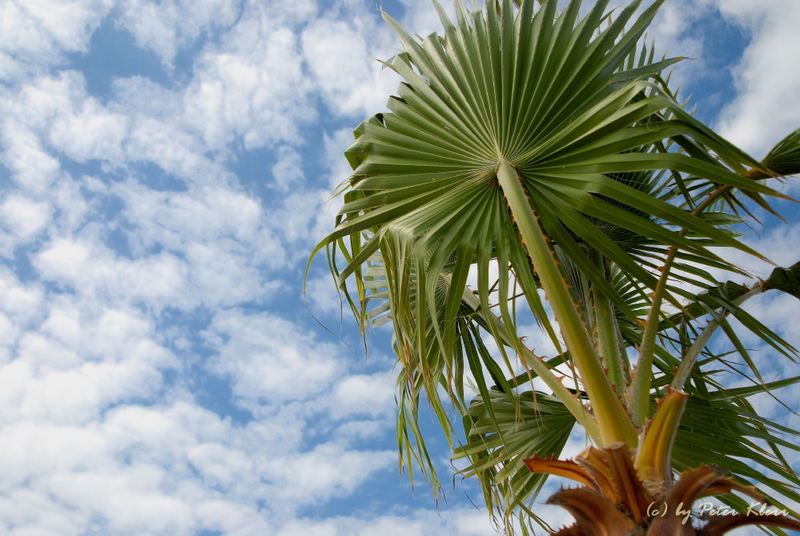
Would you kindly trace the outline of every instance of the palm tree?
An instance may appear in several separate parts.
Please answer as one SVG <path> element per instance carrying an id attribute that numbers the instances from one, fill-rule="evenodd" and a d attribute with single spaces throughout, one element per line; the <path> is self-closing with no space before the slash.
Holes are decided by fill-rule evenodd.
<path id="1" fill-rule="evenodd" d="M 738 239 L 735 226 L 770 208 L 769 199 L 785 197 L 767 180 L 800 172 L 800 130 L 793 132 L 759 162 L 728 142 L 684 110 L 661 73 L 681 58 L 658 58 L 641 38 L 663 0 L 640 10 L 640 0 L 612 15 L 602 0 L 582 14 L 580 0 L 570 0 L 560 13 L 554 1 L 487 1 L 484 8 L 471 10 L 457 1 L 455 22 L 436 3 L 445 31 L 419 40 L 384 15 L 402 41 L 403 51 L 384 63 L 404 79 L 384 113 L 375 115 L 355 129 L 356 141 L 345 154 L 354 171 L 339 189 L 345 200 L 334 229 L 311 254 L 327 249 L 330 268 L 361 327 L 392 321 L 394 349 L 400 364 L 397 426 L 401 460 L 412 476 L 417 465 L 438 489 L 436 472 L 417 421 L 423 396 L 433 409 L 458 458 L 465 459 L 464 475 L 479 478 L 489 510 L 501 516 L 508 531 L 530 532 L 538 521 L 532 502 L 549 474 L 574 480 L 581 486 L 563 489 L 548 499 L 572 512 L 577 524 L 557 531 L 560 535 L 696 534 L 682 513 L 697 498 L 712 495 L 742 514 L 716 517 L 696 533 L 714 536 L 744 524 L 800 529 L 784 500 L 799 501 L 799 481 L 783 452 L 799 448 L 784 435 L 798 433 L 755 412 L 749 398 L 799 381 L 799 376 L 766 383 L 740 335 L 747 329 L 776 353 L 792 359 L 795 349 L 741 307 L 746 300 L 772 289 L 800 296 L 800 265 L 774 271 L 766 281 L 733 282 L 748 275 L 729 260 L 731 250 L 764 257 Z M 535 320 L 556 350 L 545 357 L 526 344 L 521 331 Z M 557 460 L 576 424 L 583 428 L 590 446 L 574 460 Z M 763 511 L 747 515 L 748 500 L 766 501 L 789 512 Z M 752 382 L 735 388 L 719 371 L 726 367 Z M 717 332 L 727 340 L 729 350 L 709 343 Z"/>

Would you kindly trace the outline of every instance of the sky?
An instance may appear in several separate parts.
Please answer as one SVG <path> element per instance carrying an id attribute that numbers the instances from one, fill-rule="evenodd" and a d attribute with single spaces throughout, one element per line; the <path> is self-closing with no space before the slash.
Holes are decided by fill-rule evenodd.
<path id="1" fill-rule="evenodd" d="M 394 366 L 387 328 L 370 334 L 367 356 L 350 319 L 344 316 L 323 262 L 312 266 L 307 295 L 302 294 L 303 269 L 313 245 L 332 227 L 338 203 L 330 191 L 349 174 L 343 155 L 357 123 L 381 110 L 399 81 L 375 60 L 389 58 L 400 45 L 379 16 L 380 7 L 421 35 L 439 28 L 429 0 L 0 0 L 0 534 L 19 536 L 72 535 L 478 536 L 493 533 L 474 484 L 452 476 L 447 445 L 432 423 L 426 424 L 443 477 L 445 498 L 437 503 L 424 481 L 413 488 L 398 468 L 394 432 Z M 649 33 L 663 51 L 692 58 L 676 67 L 672 77 L 699 117 L 758 158 L 800 123 L 800 70 L 792 63 L 800 47 L 800 3 L 795 0 L 669 0 Z M 796 262 L 800 220 L 796 204 L 779 204 L 787 224 L 768 217 L 745 238 L 784 266 Z M 800 336 L 791 324 L 800 307 L 788 297 L 763 296 L 749 306 L 798 347 Z M 796 368 L 762 355 L 768 377 L 796 374 Z M 789 424 L 800 422 L 762 398 L 758 410 Z M 542 505 L 541 512 L 557 525 L 568 518 Z M 800 394 L 785 392 L 789 405 L 800 406 Z M 763 277 L 766 267 L 741 261 Z M 790 182 L 780 187 L 798 196 L 800 189 Z M 577 439 L 567 449 L 581 450 Z"/>

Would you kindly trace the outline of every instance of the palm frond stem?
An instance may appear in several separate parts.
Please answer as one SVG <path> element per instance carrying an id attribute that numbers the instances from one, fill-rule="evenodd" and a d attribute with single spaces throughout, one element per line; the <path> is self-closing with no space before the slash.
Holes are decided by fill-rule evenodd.
<path id="1" fill-rule="evenodd" d="M 651 370 L 653 363 L 661 309 L 672 267 L 678 253 L 678 247 L 673 245 L 669 249 L 660 271 L 661 274 L 652 295 L 650 307 L 642 336 L 642 341 L 634 378 L 631 399 L 631 415 L 634 425 L 642 426 L 648 418 L 650 390 L 653 377 Z M 727 185 L 720 185 L 691 211 L 691 216 L 697 216 L 733 187 Z M 683 237 L 689 230 L 684 227 L 679 234 Z"/>
<path id="2" fill-rule="evenodd" d="M 671 387 L 677 390 L 681 390 L 685 384 L 697 359 L 725 318 L 730 314 L 730 310 L 726 310 L 711 320 L 696 338 L 692 345 L 687 349 L 675 374 L 671 383 Z M 745 293 L 731 301 L 731 305 L 737 306 L 752 297 L 762 293 L 764 290 L 762 283 L 758 283 Z"/>
<path id="3" fill-rule="evenodd" d="M 619 338 L 619 332 L 614 313 L 613 305 L 610 299 L 593 288 L 594 312 L 600 353 L 603 358 L 612 386 L 618 394 L 622 394 L 627 383 L 627 361 L 621 350 Z"/>
<path id="4" fill-rule="evenodd" d="M 562 272 L 539 224 L 517 173 L 507 161 L 500 161 L 497 170 L 498 184 L 503 192 L 525 248 L 530 256 L 544 291 L 550 303 L 573 361 L 584 384 L 600 429 L 600 444 L 604 446 L 620 442 L 632 447 L 636 445 L 636 433 L 630 418 L 621 401 L 614 391 L 595 351 L 585 325 L 579 315 L 578 310 Z"/>

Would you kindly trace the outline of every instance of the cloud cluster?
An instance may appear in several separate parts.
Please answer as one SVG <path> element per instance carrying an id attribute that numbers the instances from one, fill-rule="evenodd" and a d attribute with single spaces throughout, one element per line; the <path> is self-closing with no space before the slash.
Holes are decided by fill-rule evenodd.
<path id="1" fill-rule="evenodd" d="M 9 0 L 0 7 L 0 79 L 12 79 L 30 73 L 41 72 L 50 66 L 64 62 L 66 54 L 73 52 L 83 52 L 87 50 L 91 36 L 113 5 L 112 0 L 41 0 L 34 2 L 23 0 Z"/>
<path id="2" fill-rule="evenodd" d="M 747 30 L 750 36 L 750 42 L 740 62 L 732 68 L 737 90 L 737 97 L 726 106 L 721 115 L 722 133 L 758 157 L 762 157 L 779 140 L 797 127 L 800 116 L 800 104 L 795 97 L 800 89 L 800 72 L 792 66 L 787 52 L 800 48 L 800 38 L 796 30 L 800 14 L 800 5 L 790 0 L 775 1 L 756 6 L 751 3 L 738 0 L 726 0 L 715 2 L 723 15 Z"/>
<path id="3" fill-rule="evenodd" d="M 440 512 L 404 502 L 379 489 L 372 507 L 344 506 L 333 514 L 317 514 L 321 507 L 356 495 L 378 478 L 397 480 L 392 432 L 396 371 L 380 351 L 365 361 L 357 341 L 347 346 L 318 327 L 311 313 L 333 325 L 340 307 L 328 278 L 315 265 L 304 301 L 299 287 L 309 248 L 328 228 L 340 201 L 329 201 L 330 189 L 349 173 L 341 152 L 350 144 L 352 125 L 383 108 L 398 79 L 378 62 L 395 52 L 395 36 L 381 23 L 374 1 L 347 0 L 325 3 L 312 0 L 128 0 L 8 1 L 0 5 L 0 300 L 0 510 L 0 534 L 228 534 L 232 535 L 487 534 L 493 530 L 483 511 L 457 504 Z M 725 111 L 722 125 L 750 149 L 758 150 L 775 129 L 800 121 L 800 110 L 784 109 L 777 126 L 773 107 L 796 82 L 769 57 L 777 39 L 791 41 L 787 12 L 799 17 L 790 5 L 758 8 L 732 1 L 718 4 L 724 15 L 749 29 L 753 39 L 735 73 L 739 95 Z M 156 56 L 160 67 L 124 76 L 107 75 L 109 91 L 100 95 L 81 63 L 97 52 L 97 32 L 126 34 L 143 57 Z M 654 31 L 682 46 L 680 53 L 701 55 L 703 42 L 682 32 L 682 17 L 710 16 L 716 3 L 687 0 L 666 8 Z M 423 35 L 439 26 L 429 2 L 402 0 L 402 21 Z M 791 240 L 792 236 L 766 236 L 765 246 Z M 782 301 L 774 310 L 791 310 Z"/>

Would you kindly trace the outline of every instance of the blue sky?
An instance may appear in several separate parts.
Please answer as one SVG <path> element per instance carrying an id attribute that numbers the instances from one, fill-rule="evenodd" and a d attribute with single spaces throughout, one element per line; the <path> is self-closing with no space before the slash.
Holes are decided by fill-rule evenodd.
<path id="1" fill-rule="evenodd" d="M 395 38 L 379 19 L 380 6 L 420 35 L 439 28 L 428 0 L 373 1 L 369 0 L 5 0 L 0 3 L 0 455 L 0 535 L 100 534 L 109 535 L 483 535 L 492 533 L 475 487 L 458 479 L 450 486 L 447 443 L 429 426 L 444 478 L 446 499 L 436 508 L 430 489 L 398 473 L 394 436 L 394 372 L 387 328 L 370 333 L 367 357 L 351 322 L 340 319 L 337 297 L 322 262 L 312 268 L 307 297 L 301 294 L 303 268 L 312 246 L 332 225 L 338 202 L 329 195 L 349 170 L 342 155 L 358 122 L 381 109 L 398 80 L 375 61 L 396 52 Z M 669 0 L 649 34 L 669 53 L 695 58 L 679 65 L 672 76 L 702 118 L 757 157 L 800 123 L 800 71 L 786 61 L 800 49 L 800 4 L 794 0 Z M 773 218 L 748 239 L 783 265 L 795 262 L 800 220 L 795 205 L 781 205 L 788 224 L 778 228 Z M 767 297 L 751 305 L 797 346 L 800 340 L 790 321 L 800 310 L 790 299 Z M 774 376 L 793 373 L 790 367 L 774 363 L 767 368 Z M 780 415 L 766 398 L 759 409 L 765 414 Z M 766 268 L 743 258 L 741 262 L 763 276 Z M 541 507 L 557 525 L 565 516 Z"/>

